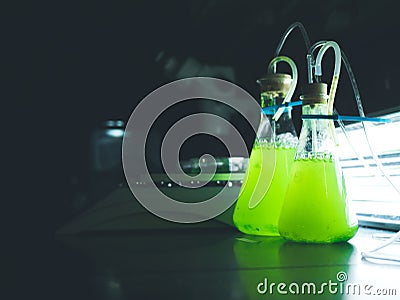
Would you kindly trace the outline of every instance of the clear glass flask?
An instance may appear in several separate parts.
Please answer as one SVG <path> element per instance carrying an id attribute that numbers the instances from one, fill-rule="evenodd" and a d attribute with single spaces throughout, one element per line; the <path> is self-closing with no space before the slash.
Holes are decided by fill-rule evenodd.
<path id="1" fill-rule="evenodd" d="M 278 227 L 277 227 L 285 190 L 296 147 L 298 141 L 291 115 L 291 107 L 286 107 L 282 114 L 276 122 L 273 117 L 277 109 L 272 107 L 281 104 L 287 95 L 290 88 L 295 89 L 290 85 L 295 84 L 289 74 L 269 74 L 258 81 L 261 87 L 261 104 L 263 108 L 270 108 L 267 113 L 261 112 L 261 120 L 251 153 L 248 167 L 236 205 L 233 217 L 234 224 L 241 232 L 254 235 L 279 236 Z"/>
<path id="2" fill-rule="evenodd" d="M 329 125 L 330 120 L 322 119 L 311 119 L 305 118 L 303 123 L 294 162 L 282 208 L 279 221 L 279 234 L 289 240 L 297 242 L 318 243 L 330 243 L 347 241 L 354 236 L 358 228 L 356 215 L 352 212 L 347 196 L 345 183 L 342 171 L 335 153 L 336 146 Z M 323 83 L 315 83 L 307 86 L 302 97 L 303 103 L 302 111 L 303 115 L 328 115 L 327 94 L 327 85 Z"/>

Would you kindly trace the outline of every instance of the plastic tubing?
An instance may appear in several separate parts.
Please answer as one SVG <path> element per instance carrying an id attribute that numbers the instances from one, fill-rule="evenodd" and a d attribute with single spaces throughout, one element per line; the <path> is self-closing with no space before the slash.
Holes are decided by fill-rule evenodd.
<path id="1" fill-rule="evenodd" d="M 360 107 L 361 104 L 361 111 L 360 116 L 364 116 L 359 92 L 355 79 L 355 78 L 348 60 L 343 50 L 341 48 L 341 57 L 345 66 L 347 72 L 349 76 L 357 103 L 361 103 L 356 106 Z M 342 120 L 337 120 L 337 121 L 348 143 L 360 161 L 369 172 L 372 175 L 371 169 L 368 163 L 364 159 L 362 155 L 360 155 L 351 142 L 349 138 L 345 129 L 345 126 Z M 310 49 L 308 54 L 309 72 L 309 83 L 313 82 L 312 66 L 311 63 L 314 62 L 314 54 L 315 50 L 324 45 L 328 41 L 324 40 L 321 40 L 312 45 Z M 316 79 L 318 83 L 320 80 L 319 75 Z M 335 109 L 334 110 L 335 114 L 339 114 Z"/>
<path id="2" fill-rule="evenodd" d="M 277 48 L 275 52 L 275 56 L 279 56 L 282 49 L 287 38 L 294 29 L 297 28 L 299 29 L 301 33 L 306 47 L 306 51 L 308 52 L 311 46 L 309 36 L 304 26 L 301 22 L 296 22 L 291 24 L 283 34 L 280 41 L 279 42 Z M 307 59 L 309 59 L 309 55 L 307 55 Z M 309 81 L 312 80 L 309 77 Z M 274 69 L 275 73 L 276 69 Z M 311 74 L 311 72 L 308 73 Z"/>
<path id="3" fill-rule="evenodd" d="M 360 117 L 365 117 L 362 103 L 361 98 L 355 77 L 349 62 L 344 52 L 341 50 L 341 58 L 342 58 L 351 83 L 356 101 Z M 374 151 L 368 136 L 365 122 L 361 122 L 364 133 L 368 147 L 377 166 L 382 175 L 383 175 L 394 189 L 400 194 L 400 189 L 394 184 L 390 178 L 390 175 L 386 172 L 375 151 Z M 387 260 L 392 261 L 400 261 L 399 258 L 383 256 L 373 253 L 391 244 L 399 238 L 400 238 L 400 230 L 390 239 L 376 248 L 366 252 L 361 253 L 362 257 L 367 258 L 371 258 Z M 362 156 L 358 154 L 347 136 L 344 126 L 343 122 L 339 120 L 339 124 L 345 134 L 346 138 L 356 154 L 363 163 L 365 165 L 367 165 L 370 171 L 369 165 L 365 161 Z M 314 50 L 326 43 L 326 41 L 320 41 L 315 44 L 311 47 L 309 52 L 312 54 Z"/>
<path id="4" fill-rule="evenodd" d="M 365 115 L 362 103 L 361 98 L 355 77 L 349 62 L 345 54 L 341 49 L 341 59 L 342 59 L 349 77 L 352 87 L 360 117 L 365 117 Z M 400 194 L 400 190 L 391 180 L 389 175 L 385 170 L 377 155 L 374 151 L 368 136 L 365 122 L 361 122 L 364 133 L 368 147 L 378 168 L 381 173 L 388 181 L 393 188 Z M 319 41 L 312 46 L 308 52 L 312 54 L 318 47 L 324 47 L 328 41 Z M 321 66 L 318 67 L 318 74 L 317 71 L 317 64 L 316 66 L 315 75 L 320 76 L 322 72 Z M 341 120 L 337 120 L 339 124 L 346 136 L 346 135 L 343 123 Z M 357 155 L 364 165 L 367 165 L 364 159 L 359 155 Z M 352 143 L 347 139 L 350 145 Z M 321 48 L 320 52 L 323 50 Z M 355 148 L 352 146 L 353 150 Z"/>
<path id="5" fill-rule="evenodd" d="M 330 89 L 328 103 L 328 115 L 332 115 L 333 111 L 334 101 L 338 84 L 341 66 L 341 51 L 339 46 L 336 42 L 332 41 L 327 41 L 322 47 L 318 53 L 315 63 L 315 76 L 322 76 L 322 60 L 325 53 L 329 48 L 333 48 L 335 55 L 335 63 L 333 76 Z M 336 134 L 333 120 L 329 120 L 329 125 L 332 136 L 336 145 L 338 145 L 338 140 Z"/>
<path id="6" fill-rule="evenodd" d="M 352 86 L 356 101 L 358 110 L 361 117 L 366 117 L 364 112 L 362 103 L 361 98 L 355 77 L 349 62 L 346 56 L 342 50 L 342 58 L 350 80 Z M 367 143 L 368 147 L 379 170 L 383 176 L 387 179 L 390 184 L 396 191 L 396 192 L 400 194 L 400 190 L 392 181 L 389 174 L 385 170 L 377 155 L 374 151 L 368 136 L 365 122 L 361 122 L 364 133 Z"/>
<path id="7" fill-rule="evenodd" d="M 354 74 L 351 67 L 346 55 L 345 54 L 343 50 L 341 50 L 341 59 L 342 59 L 349 77 L 352 87 L 356 101 L 358 110 L 361 117 L 365 117 L 365 115 L 362 104 L 360 95 Z M 314 45 L 312 45 L 309 51 L 309 54 L 313 55 L 314 52 L 317 48 L 322 46 L 328 42 L 328 41 L 324 40 L 316 42 Z"/>
<path id="8" fill-rule="evenodd" d="M 297 68 L 293 60 L 288 57 L 284 56 L 276 56 L 270 63 L 268 67 L 268 73 L 275 73 L 276 69 L 276 64 L 279 62 L 283 62 L 281 61 L 288 63 L 291 68 L 293 78 L 292 81 L 291 85 L 287 94 L 285 98 L 282 103 L 283 104 L 289 103 L 295 91 L 297 85 L 298 77 L 298 73 Z M 278 121 L 278 120 L 284 111 L 286 107 L 280 107 L 277 111 L 272 118 L 274 121 Z"/>
<path id="9" fill-rule="evenodd" d="M 397 241 L 400 237 L 400 231 L 395 234 L 389 239 L 383 243 L 379 246 L 372 250 L 365 252 L 361 252 L 362 257 L 365 258 L 379 259 L 384 260 L 395 261 L 400 262 L 400 257 L 390 256 L 384 255 L 380 255 L 373 253 Z"/>
<path id="10" fill-rule="evenodd" d="M 328 41 L 323 45 L 318 54 L 316 59 L 315 66 L 315 76 L 322 76 L 322 59 L 325 53 L 328 49 L 332 47 L 335 53 L 335 63 L 333 77 L 330 89 L 328 104 L 328 114 L 333 114 L 333 106 L 339 77 L 340 73 L 341 65 L 341 51 L 339 46 L 336 42 L 332 41 Z"/>
<path id="11" fill-rule="evenodd" d="M 292 23 L 284 33 L 277 47 L 275 54 L 275 56 L 279 56 L 280 52 L 281 51 L 286 40 L 289 35 L 295 28 L 299 28 L 303 37 L 304 42 L 305 42 L 306 49 L 307 51 L 310 49 L 310 45 L 311 46 L 309 37 L 305 28 L 301 22 L 294 22 L 296 23 Z"/>
<path id="12" fill-rule="evenodd" d="M 390 119 L 380 118 L 358 117 L 360 116 L 346 116 L 338 114 L 334 108 L 335 115 L 302 115 L 303 120 L 304 119 L 327 119 L 337 121 L 343 120 L 341 121 L 369 122 L 390 123 L 391 121 Z"/>
<path id="13" fill-rule="evenodd" d="M 349 62 L 346 56 L 342 50 L 342 58 L 346 69 L 349 76 L 355 97 L 360 117 L 366 117 L 364 112 L 362 103 L 361 98 L 355 77 Z M 365 122 L 361 122 L 364 133 L 368 147 L 377 166 L 382 175 L 387 179 L 391 186 L 395 189 L 398 194 L 400 194 L 400 189 L 394 184 L 390 178 L 390 175 L 386 171 L 383 166 L 375 151 L 374 151 L 367 133 L 366 125 Z"/>
<path id="14" fill-rule="evenodd" d="M 384 168 L 372 146 L 370 140 L 368 136 L 365 122 L 361 122 L 364 133 L 367 143 L 368 147 L 377 166 L 379 170 L 389 183 L 400 196 L 400 190 L 391 180 L 389 175 Z M 349 76 L 354 93 L 357 104 L 358 111 L 361 117 L 365 117 L 365 116 L 358 87 L 356 82 L 355 77 L 348 60 L 346 56 L 342 52 L 342 58 L 344 62 L 347 72 Z M 384 256 L 373 253 L 395 242 L 400 236 L 400 231 L 398 231 L 393 237 L 378 247 L 369 251 L 361 253 L 362 257 L 367 258 L 372 258 L 392 261 L 396 261 L 400 262 L 400 258 Z"/>
<path id="15" fill-rule="evenodd" d="M 325 40 L 321 40 L 323 41 L 319 41 L 312 45 L 309 50 L 307 55 L 308 71 L 308 80 L 310 84 L 313 83 L 313 70 L 315 63 L 314 55 L 314 51 L 318 48 L 323 46 L 327 41 Z M 320 76 L 315 76 L 316 82 L 320 82 Z"/>

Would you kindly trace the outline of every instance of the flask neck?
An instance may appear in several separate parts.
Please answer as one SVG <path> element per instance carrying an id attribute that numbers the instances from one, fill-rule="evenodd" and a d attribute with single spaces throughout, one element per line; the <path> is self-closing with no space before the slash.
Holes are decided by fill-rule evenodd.
<path id="1" fill-rule="evenodd" d="M 280 96 L 275 93 L 263 92 L 265 93 L 261 93 L 261 107 L 264 108 L 278 105 L 282 104 L 282 103 L 284 99 L 285 98 Z M 284 120 L 290 119 L 290 121 L 292 117 L 291 110 L 292 112 L 292 107 L 286 107 L 281 117 L 283 121 Z M 275 109 L 271 109 L 267 114 L 268 117 L 271 122 L 271 117 L 275 114 L 278 109 L 276 107 Z"/>
<path id="2" fill-rule="evenodd" d="M 326 115 L 328 111 L 328 105 L 326 104 L 322 104 L 318 103 L 318 104 L 307 105 L 303 105 L 302 108 L 302 112 L 303 114 L 316 115 Z M 307 120 L 303 120 L 305 121 L 309 121 L 308 118 Z M 318 121 L 320 121 L 321 120 L 315 119 Z"/>
<path id="3" fill-rule="evenodd" d="M 299 142 L 296 153 L 295 159 L 310 159 L 314 158 L 319 159 L 329 159 L 334 157 L 335 151 L 335 144 L 332 136 L 329 130 L 329 121 L 324 119 L 305 119 L 303 122 L 300 134 Z M 328 111 L 328 104 L 313 104 L 311 105 L 304 105 L 302 109 L 302 114 L 313 115 L 326 115 Z"/>
<path id="4" fill-rule="evenodd" d="M 291 113 L 292 107 L 286 107 L 283 113 L 277 121 L 273 120 L 273 116 L 276 112 L 278 108 L 269 110 L 268 113 L 261 112 L 261 120 L 259 128 L 257 134 L 257 140 L 267 142 L 267 143 L 276 147 L 295 148 L 298 141 L 296 131 L 292 119 Z M 275 106 L 281 104 L 284 99 L 279 95 L 267 92 L 263 92 L 265 93 L 261 93 L 261 103 L 263 108 Z"/>
<path id="5" fill-rule="evenodd" d="M 273 106 L 276 105 L 276 97 L 272 97 L 274 96 L 270 93 L 266 92 L 262 92 L 261 95 L 261 107 L 264 108 L 269 106 Z"/>

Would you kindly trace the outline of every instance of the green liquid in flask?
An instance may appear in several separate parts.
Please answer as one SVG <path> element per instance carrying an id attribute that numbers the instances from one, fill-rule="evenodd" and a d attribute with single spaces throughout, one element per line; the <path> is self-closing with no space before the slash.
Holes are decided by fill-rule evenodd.
<path id="1" fill-rule="evenodd" d="M 294 241 L 300 242 L 323 243 L 330 243 L 347 241 L 354 236 L 358 228 L 357 221 L 354 214 L 349 213 L 349 208 L 344 180 L 340 167 L 336 165 L 335 161 L 331 158 L 327 159 L 321 159 L 314 158 L 310 159 L 306 159 L 294 160 L 293 169 L 287 190 L 279 222 L 279 233 L 285 238 Z"/>
<path id="2" fill-rule="evenodd" d="M 233 219 L 235 226 L 242 232 L 247 234 L 271 236 L 279 236 L 278 227 L 279 216 L 281 209 L 291 167 L 296 149 L 294 148 L 278 148 L 268 145 L 258 144 L 253 147 L 250 157 L 249 164 L 235 209 Z"/>

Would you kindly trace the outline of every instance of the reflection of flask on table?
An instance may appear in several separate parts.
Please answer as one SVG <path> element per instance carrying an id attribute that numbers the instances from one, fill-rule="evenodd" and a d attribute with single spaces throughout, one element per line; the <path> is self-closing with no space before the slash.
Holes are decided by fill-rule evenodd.
<path id="1" fill-rule="evenodd" d="M 279 256 L 281 269 L 279 281 L 286 283 L 285 292 L 287 292 L 287 296 L 301 295 L 300 299 L 337 300 L 342 300 L 345 293 L 358 293 L 357 285 L 347 285 L 347 278 L 352 277 L 352 265 L 351 261 L 355 258 L 357 259 L 355 247 L 349 243 L 321 244 L 311 244 L 287 242 L 281 245 L 279 251 Z M 277 293 L 276 285 L 273 292 Z M 350 278 L 349 283 L 353 282 Z"/>
<path id="2" fill-rule="evenodd" d="M 269 74 L 257 82 L 261 85 L 261 94 L 262 108 L 271 107 L 268 114 L 261 113 L 261 119 L 256 138 L 251 154 L 248 167 L 236 206 L 233 218 L 235 226 L 244 233 L 258 235 L 279 236 L 277 225 L 283 199 L 283 192 L 286 188 L 287 180 L 290 168 L 295 152 L 297 137 L 291 117 L 291 107 L 284 108 L 283 113 L 276 121 L 273 116 L 278 110 L 272 107 L 281 104 L 290 100 L 295 88 L 297 80 L 297 72 L 293 63 L 292 71 L 295 75 L 293 81 L 288 74 Z"/>
<path id="3" fill-rule="evenodd" d="M 258 287 L 262 282 L 266 275 L 269 282 L 280 282 L 282 278 L 282 271 L 280 267 L 280 248 L 285 242 L 281 237 L 275 237 L 252 236 L 248 238 L 244 237 L 236 238 L 233 249 L 238 269 L 237 273 L 239 277 L 241 290 L 242 290 L 246 297 L 240 299 L 260 299 L 260 292 L 258 292 Z M 276 299 L 274 298 L 270 298 L 276 294 L 276 292 L 272 295 L 266 295 L 266 299 Z"/>
<path id="4" fill-rule="evenodd" d="M 279 222 L 279 233 L 288 240 L 303 242 L 329 243 L 346 241 L 355 235 L 358 228 L 356 216 L 350 210 L 344 179 L 338 160 L 335 154 L 335 144 L 329 128 L 329 120 L 315 119 L 304 119 L 292 171 L 286 193 Z M 327 95 L 327 85 L 323 83 L 315 83 L 309 86 L 303 97 L 303 115 L 324 115 L 328 114 Z"/>

